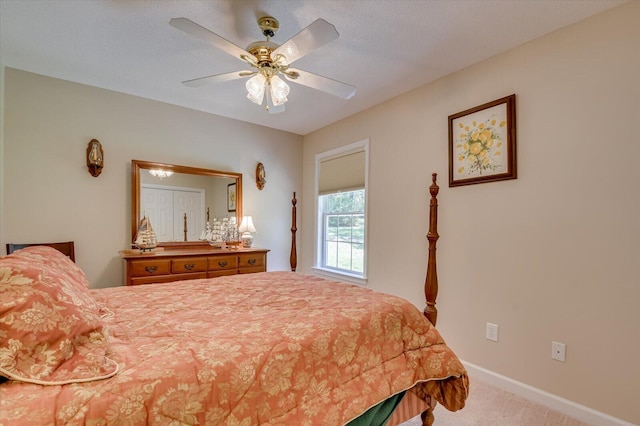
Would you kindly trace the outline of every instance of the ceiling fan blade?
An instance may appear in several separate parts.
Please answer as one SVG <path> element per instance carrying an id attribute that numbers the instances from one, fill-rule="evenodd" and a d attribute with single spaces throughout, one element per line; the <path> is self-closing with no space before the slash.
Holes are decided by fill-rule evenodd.
<path id="1" fill-rule="evenodd" d="M 245 50 L 224 38 L 211 31 L 188 19 L 182 17 L 180 18 L 172 18 L 169 23 L 170 25 L 187 33 L 193 36 L 209 43 L 215 47 L 241 60 L 244 60 L 242 56 L 255 60 L 254 56 Z"/>
<path id="2" fill-rule="evenodd" d="M 325 77 L 305 71 L 289 68 L 286 74 L 283 74 L 287 80 L 325 92 L 344 99 L 349 99 L 355 95 L 356 91 L 356 87 Z M 294 74 L 299 74 L 298 78 L 293 78 L 287 74 Z"/>
<path id="3" fill-rule="evenodd" d="M 191 80 L 183 81 L 182 84 L 189 87 L 200 87 L 212 84 L 230 81 L 237 79 L 244 78 L 248 77 L 255 74 L 254 72 L 242 71 L 236 71 L 228 73 L 213 75 L 205 77 L 193 79 Z"/>
<path id="4" fill-rule="evenodd" d="M 338 38 L 339 34 L 334 26 L 321 18 L 315 21 L 277 48 L 272 54 L 272 58 L 281 53 L 286 59 L 286 63 L 290 64 L 325 44 Z"/>

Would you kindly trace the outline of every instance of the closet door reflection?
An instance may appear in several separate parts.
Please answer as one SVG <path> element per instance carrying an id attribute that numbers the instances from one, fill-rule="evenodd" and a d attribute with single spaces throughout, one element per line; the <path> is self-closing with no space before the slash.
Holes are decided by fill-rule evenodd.
<path id="1" fill-rule="evenodd" d="M 141 216 L 146 215 L 150 220 L 156 234 L 158 242 L 191 241 L 196 241 L 203 231 L 205 222 L 204 213 L 204 203 L 205 193 L 204 189 L 176 187 L 148 184 L 142 184 L 140 197 L 141 205 Z"/>
<path id="2" fill-rule="evenodd" d="M 157 241 L 173 241 L 173 191 L 159 188 L 154 188 L 142 185 L 140 197 L 141 205 L 141 215 L 149 218 L 152 226 L 156 235 Z"/>

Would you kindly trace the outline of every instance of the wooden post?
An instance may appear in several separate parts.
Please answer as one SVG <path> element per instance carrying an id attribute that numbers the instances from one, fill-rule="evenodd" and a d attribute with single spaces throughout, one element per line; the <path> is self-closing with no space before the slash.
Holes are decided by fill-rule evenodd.
<path id="1" fill-rule="evenodd" d="M 184 220 L 183 226 L 184 240 L 185 242 L 188 241 L 187 235 L 188 237 L 187 220 L 187 213 L 184 213 L 184 217 L 183 222 Z"/>
<path id="2" fill-rule="evenodd" d="M 428 261 L 426 278 L 424 288 L 426 302 L 426 306 L 423 313 L 428 320 L 435 326 L 437 319 L 437 314 L 436 301 L 438 293 L 438 283 L 436 263 L 436 244 L 439 237 L 437 230 L 437 217 L 438 207 L 437 196 L 439 191 L 439 187 L 436 183 L 437 173 L 432 173 L 432 183 L 429 190 L 431 196 L 429 210 L 429 228 L 427 238 L 429 243 L 428 252 Z M 436 400 L 430 397 L 429 408 L 422 413 L 421 418 L 423 426 L 432 426 L 434 423 L 434 418 L 433 411 L 436 405 Z"/>
<path id="3" fill-rule="evenodd" d="M 291 228 L 292 238 L 291 245 L 290 262 L 291 270 L 296 272 L 297 264 L 297 259 L 296 236 L 297 229 L 296 224 L 296 207 L 297 201 L 296 196 L 296 192 L 293 192 L 292 205 L 292 224 Z"/>
<path id="4" fill-rule="evenodd" d="M 428 262 L 427 271 L 424 289 L 425 292 L 426 306 L 424 310 L 424 315 L 435 327 L 437 319 L 437 313 L 436 302 L 438 291 L 438 283 L 436 263 L 436 244 L 439 237 L 437 230 L 437 210 L 438 206 L 437 197 L 439 191 L 439 187 L 436 183 L 437 173 L 432 173 L 432 184 L 429 188 L 430 195 L 429 230 L 427 236 L 429 242 L 428 255 Z"/>
<path id="5" fill-rule="evenodd" d="M 421 413 L 422 426 L 432 426 L 434 423 L 435 417 L 434 419 L 433 409 L 436 408 L 432 405 L 430 405 L 430 408 Z"/>

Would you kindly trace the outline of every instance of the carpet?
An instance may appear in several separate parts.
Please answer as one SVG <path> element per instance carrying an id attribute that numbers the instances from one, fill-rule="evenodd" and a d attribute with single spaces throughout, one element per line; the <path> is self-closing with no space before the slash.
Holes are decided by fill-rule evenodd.
<path id="1" fill-rule="evenodd" d="M 434 412 L 435 419 L 434 426 L 590 426 L 590 425 L 544 406 L 530 401 L 514 394 L 480 381 L 470 378 L 470 391 L 465 408 L 456 412 L 450 412 L 438 404 Z M 418 416 L 400 425 L 401 426 L 422 426 L 421 418 Z"/>

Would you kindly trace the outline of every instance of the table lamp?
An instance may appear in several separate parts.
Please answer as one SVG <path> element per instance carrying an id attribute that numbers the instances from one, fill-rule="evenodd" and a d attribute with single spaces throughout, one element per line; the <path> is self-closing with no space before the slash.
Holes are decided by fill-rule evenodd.
<path id="1" fill-rule="evenodd" d="M 238 232 L 242 233 L 241 239 L 244 248 L 250 248 L 252 244 L 253 240 L 252 232 L 256 232 L 251 216 L 243 216 Z"/>

